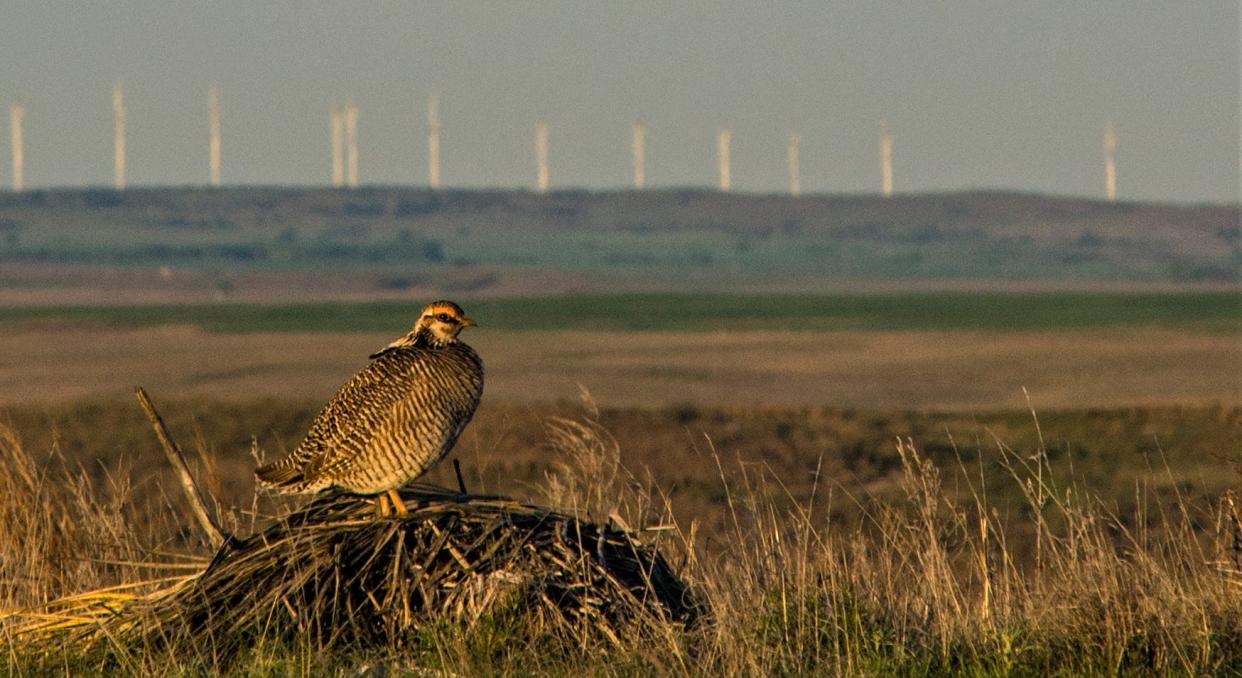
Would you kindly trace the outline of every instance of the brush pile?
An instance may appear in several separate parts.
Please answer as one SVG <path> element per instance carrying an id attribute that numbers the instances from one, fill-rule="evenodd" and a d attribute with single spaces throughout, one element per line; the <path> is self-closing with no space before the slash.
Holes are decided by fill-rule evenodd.
<path id="1" fill-rule="evenodd" d="M 503 617 L 577 640 L 590 637 L 613 643 L 650 621 L 692 624 L 700 610 L 689 589 L 655 548 L 641 544 L 631 532 L 608 525 L 596 525 L 557 511 L 497 497 L 463 495 L 421 486 L 400 491 L 410 513 L 407 517 L 376 518 L 372 501 L 345 494 L 323 496 L 250 538 L 228 540 L 201 574 L 182 579 L 174 586 L 132 599 L 117 613 L 77 627 L 80 637 L 151 648 L 204 647 L 225 656 L 256 640 L 308 640 L 320 648 L 353 648 L 397 644 L 422 625 L 448 622 L 474 624 L 483 619 Z"/>

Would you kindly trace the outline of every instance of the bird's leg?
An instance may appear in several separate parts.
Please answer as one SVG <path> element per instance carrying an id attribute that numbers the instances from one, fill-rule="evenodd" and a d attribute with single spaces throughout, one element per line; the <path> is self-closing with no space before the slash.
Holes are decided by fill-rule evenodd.
<path id="1" fill-rule="evenodd" d="M 389 498 L 387 494 L 380 494 L 375 497 L 376 507 L 376 515 L 380 518 L 385 517 L 388 513 L 386 505 L 388 502 Z"/>
<path id="2" fill-rule="evenodd" d="M 390 499 L 393 507 L 398 517 L 403 518 L 408 517 L 408 512 L 404 503 L 400 496 L 395 489 L 389 489 L 386 494 Z"/>
<path id="3" fill-rule="evenodd" d="M 452 460 L 461 495 L 467 495 L 468 493 L 461 470 L 461 466 L 458 459 L 455 456 Z"/>

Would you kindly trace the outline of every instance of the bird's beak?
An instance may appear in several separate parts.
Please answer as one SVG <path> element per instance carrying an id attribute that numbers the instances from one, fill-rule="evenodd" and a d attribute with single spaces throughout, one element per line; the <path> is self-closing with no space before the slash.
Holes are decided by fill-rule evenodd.
<path id="1" fill-rule="evenodd" d="M 466 327 L 477 326 L 477 323 L 471 318 L 467 316 L 463 316 L 461 320 L 462 328 Z"/>

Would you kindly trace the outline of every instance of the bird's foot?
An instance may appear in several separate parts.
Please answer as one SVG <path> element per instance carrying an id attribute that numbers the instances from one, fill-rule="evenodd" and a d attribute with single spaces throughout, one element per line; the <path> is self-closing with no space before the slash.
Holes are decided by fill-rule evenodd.
<path id="1" fill-rule="evenodd" d="M 398 518 L 406 518 L 409 514 L 404 501 L 400 496 L 396 489 L 391 489 L 387 491 L 387 495 Z"/>

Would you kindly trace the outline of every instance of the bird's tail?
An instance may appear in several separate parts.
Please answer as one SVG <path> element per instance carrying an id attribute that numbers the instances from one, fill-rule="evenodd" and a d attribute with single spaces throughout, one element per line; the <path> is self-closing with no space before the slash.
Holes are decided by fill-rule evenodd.
<path id="1" fill-rule="evenodd" d="M 256 469 L 255 474 L 258 483 L 267 487 L 276 488 L 295 484 L 302 479 L 302 471 L 299 466 L 288 463 L 289 459 L 285 458 Z"/>

